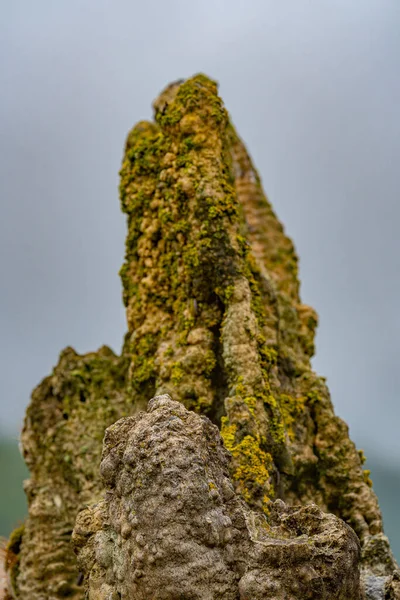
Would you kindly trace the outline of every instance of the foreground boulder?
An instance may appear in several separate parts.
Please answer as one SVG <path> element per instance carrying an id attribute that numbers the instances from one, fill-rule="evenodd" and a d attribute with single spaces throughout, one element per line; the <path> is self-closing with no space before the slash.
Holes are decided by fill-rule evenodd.
<path id="1" fill-rule="evenodd" d="M 250 510 L 235 492 L 229 477 L 229 459 L 217 427 L 209 420 L 185 409 L 183 405 L 165 395 L 152 398 L 147 412 L 119 420 L 106 431 L 101 469 L 105 492 L 104 500 L 80 512 L 72 535 L 81 570 L 85 575 L 88 597 L 103 600 L 120 597 L 141 600 L 212 599 L 241 600 L 281 599 L 360 600 L 359 573 L 360 545 L 355 532 L 338 517 L 324 513 L 315 505 L 288 508 L 281 500 L 272 503 L 268 518 Z"/>

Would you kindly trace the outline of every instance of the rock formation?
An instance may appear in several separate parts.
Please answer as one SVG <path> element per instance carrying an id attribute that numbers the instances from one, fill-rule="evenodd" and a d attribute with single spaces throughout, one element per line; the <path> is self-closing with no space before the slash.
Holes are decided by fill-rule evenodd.
<path id="1" fill-rule="evenodd" d="M 119 420 L 106 431 L 101 469 L 105 492 L 104 500 L 82 511 L 78 516 L 73 536 L 81 570 L 86 574 L 88 587 L 95 598 L 105 600 L 113 596 L 141 600 L 153 598 L 165 599 L 222 600 L 273 598 L 277 600 L 313 598 L 317 600 L 347 600 L 360 597 L 359 565 L 360 546 L 355 532 L 339 518 L 322 512 L 316 505 L 290 508 L 279 500 L 272 504 L 268 521 L 260 513 L 251 511 L 235 492 L 229 477 L 228 456 L 217 427 L 206 417 L 197 415 L 166 395 L 150 400 L 148 412 Z"/>
<path id="2" fill-rule="evenodd" d="M 22 446 L 32 476 L 26 485 L 30 513 L 15 542 L 17 558 L 10 569 L 14 597 L 36 600 L 64 598 L 171 598 L 295 598 L 400 599 L 400 577 L 383 530 L 380 510 L 362 457 L 349 438 L 347 425 L 335 415 L 325 381 L 311 370 L 317 315 L 300 301 L 296 253 L 265 196 L 258 175 L 218 95 L 216 83 L 201 74 L 169 86 L 154 103 L 155 122 L 139 122 L 128 135 L 121 172 L 120 198 L 128 226 L 125 261 L 121 270 L 128 329 L 120 358 L 106 348 L 81 357 L 69 348 L 62 352 L 58 366 L 33 392 L 22 435 Z M 148 399 L 167 393 L 173 399 L 155 400 L 145 415 Z M 220 430 L 230 461 L 211 422 Z M 75 526 L 74 540 L 78 563 L 70 539 Z M 158 529 L 163 532 L 162 543 L 156 542 Z M 107 428 L 100 471 L 102 440 Z"/>

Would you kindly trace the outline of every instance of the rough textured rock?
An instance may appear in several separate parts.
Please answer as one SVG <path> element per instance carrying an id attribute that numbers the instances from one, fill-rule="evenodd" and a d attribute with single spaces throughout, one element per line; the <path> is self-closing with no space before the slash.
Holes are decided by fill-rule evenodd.
<path id="1" fill-rule="evenodd" d="M 22 533 L 23 540 L 15 583 L 15 590 L 19 598 L 81 598 L 82 594 L 75 556 L 71 547 L 70 540 L 77 513 L 82 506 L 97 499 L 102 489 L 98 473 L 104 429 L 115 420 L 128 413 L 125 392 L 126 369 L 123 358 L 116 357 L 110 349 L 103 347 L 96 353 L 79 356 L 70 347 L 63 351 L 58 365 L 51 376 L 46 378 L 33 392 L 31 404 L 28 408 L 22 438 L 24 456 L 31 473 L 31 478 L 26 483 L 25 488 L 29 505 L 29 515 Z"/>
<path id="2" fill-rule="evenodd" d="M 361 543 L 363 581 L 370 594 L 399 598 L 395 563 L 383 532 L 381 514 L 367 471 L 362 470 L 363 458 L 349 438 L 347 425 L 335 415 L 325 380 L 311 370 L 317 315 L 300 300 L 296 253 L 263 192 L 260 179 L 219 98 L 215 82 L 200 74 L 188 80 L 170 85 L 154 103 L 155 122 L 139 122 L 128 135 L 121 172 L 120 196 L 128 227 L 125 260 L 121 270 L 128 329 L 120 358 L 107 349 L 79 357 L 71 348 L 64 351 L 52 375 L 34 391 L 25 422 L 21 445 L 32 476 L 26 488 L 30 512 L 20 538 L 18 561 L 13 578 L 16 597 L 37 600 L 70 597 L 83 598 L 81 579 L 69 541 L 79 509 L 102 498 L 102 485 L 98 472 L 104 430 L 118 419 L 145 409 L 149 398 L 166 392 L 189 409 L 208 416 L 219 428 L 231 456 L 230 473 L 236 491 L 251 508 L 270 516 L 274 500 L 281 499 L 289 506 L 316 504 L 322 511 L 334 514 L 353 528 Z"/>
<path id="3" fill-rule="evenodd" d="M 281 500 L 272 505 L 269 518 L 251 511 L 235 493 L 229 477 L 228 456 L 217 428 L 204 416 L 198 416 L 164 394 L 150 401 L 148 412 L 119 420 L 106 431 L 101 469 L 105 490 L 105 500 L 79 513 L 73 536 L 81 570 L 87 575 L 88 597 L 104 600 L 112 597 L 167 600 L 186 599 L 201 600 L 276 599 L 360 600 L 359 576 L 360 545 L 355 532 L 337 517 L 324 513 L 315 505 L 289 508 Z"/>

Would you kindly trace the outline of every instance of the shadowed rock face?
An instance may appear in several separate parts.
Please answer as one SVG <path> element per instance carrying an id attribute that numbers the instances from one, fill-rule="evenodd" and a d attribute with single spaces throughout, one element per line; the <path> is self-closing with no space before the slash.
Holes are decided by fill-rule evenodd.
<path id="1" fill-rule="evenodd" d="M 106 431 L 101 469 L 105 490 L 105 499 L 79 513 L 73 536 L 73 542 L 78 553 L 80 568 L 86 575 L 89 597 L 107 600 L 115 591 L 122 598 L 175 600 L 179 598 L 205 600 L 212 599 L 311 599 L 360 600 L 359 569 L 360 548 L 358 539 L 353 530 L 338 518 L 324 513 L 315 505 L 289 508 L 281 501 L 273 503 L 269 519 L 250 510 L 235 493 L 229 477 L 229 457 L 216 426 L 207 419 L 187 410 L 165 394 L 150 401 L 148 412 L 120 420 Z"/>
<path id="2" fill-rule="evenodd" d="M 149 398 L 166 393 L 191 411 L 207 416 L 219 429 L 226 448 L 231 454 L 229 473 L 236 494 L 253 510 L 272 518 L 274 501 L 281 498 L 288 507 L 313 505 L 344 520 L 357 534 L 361 547 L 361 572 L 369 598 L 399 598 L 396 581 L 391 579 L 397 568 L 382 529 L 381 513 L 366 470 L 362 470 L 363 458 L 349 438 L 347 425 L 335 415 L 325 381 L 311 370 L 317 316 L 314 310 L 300 302 L 296 253 L 263 192 L 259 176 L 218 95 L 216 83 L 201 74 L 169 86 L 154 103 L 155 121 L 138 123 L 128 135 L 121 172 L 120 197 L 128 228 L 125 259 L 121 272 L 128 329 L 120 358 L 106 348 L 80 357 L 70 348 L 63 351 L 56 369 L 34 390 L 22 434 L 23 453 L 32 475 L 26 486 L 29 509 L 24 531 L 18 534 L 18 557 L 11 574 L 16 597 L 38 600 L 68 597 L 83 598 L 82 580 L 70 542 L 77 514 L 85 505 L 103 501 L 103 484 L 98 472 L 104 431 L 116 421 L 145 409 Z"/>
<path id="3" fill-rule="evenodd" d="M 29 507 L 29 515 L 25 523 L 21 552 L 14 579 L 17 596 L 23 599 L 64 598 L 82 598 L 82 593 L 75 558 L 70 541 L 77 513 L 82 506 L 97 499 L 103 490 L 98 471 L 105 428 L 114 421 L 129 413 L 125 392 L 126 380 L 126 359 L 115 356 L 109 348 L 103 347 L 98 352 L 80 356 L 70 348 L 64 350 L 52 375 L 46 378 L 33 392 L 31 403 L 27 410 L 22 438 L 24 456 L 31 473 L 31 479 L 24 483 Z"/>

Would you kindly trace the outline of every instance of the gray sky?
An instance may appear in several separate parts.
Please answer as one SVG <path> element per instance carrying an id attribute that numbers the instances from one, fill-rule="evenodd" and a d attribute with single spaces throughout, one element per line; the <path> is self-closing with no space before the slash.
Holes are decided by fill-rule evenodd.
<path id="1" fill-rule="evenodd" d="M 125 220 L 119 209 L 117 186 L 122 150 L 127 130 L 138 120 L 151 117 L 151 101 L 168 82 L 201 71 L 218 80 L 222 97 L 261 174 L 267 194 L 299 251 L 303 301 L 315 307 L 320 315 L 315 369 L 327 377 L 337 413 L 349 423 L 352 437 L 368 454 L 399 460 L 400 320 L 399 162 L 400 156 L 400 0 L 242 0 L 161 1 L 89 0 L 0 0 L 0 200 L 0 333 L 1 339 L 0 430 L 17 432 L 32 388 L 52 369 L 62 348 L 71 344 L 79 353 L 96 349 L 105 342 L 119 352 L 125 325 L 118 272 L 124 253 Z"/>

